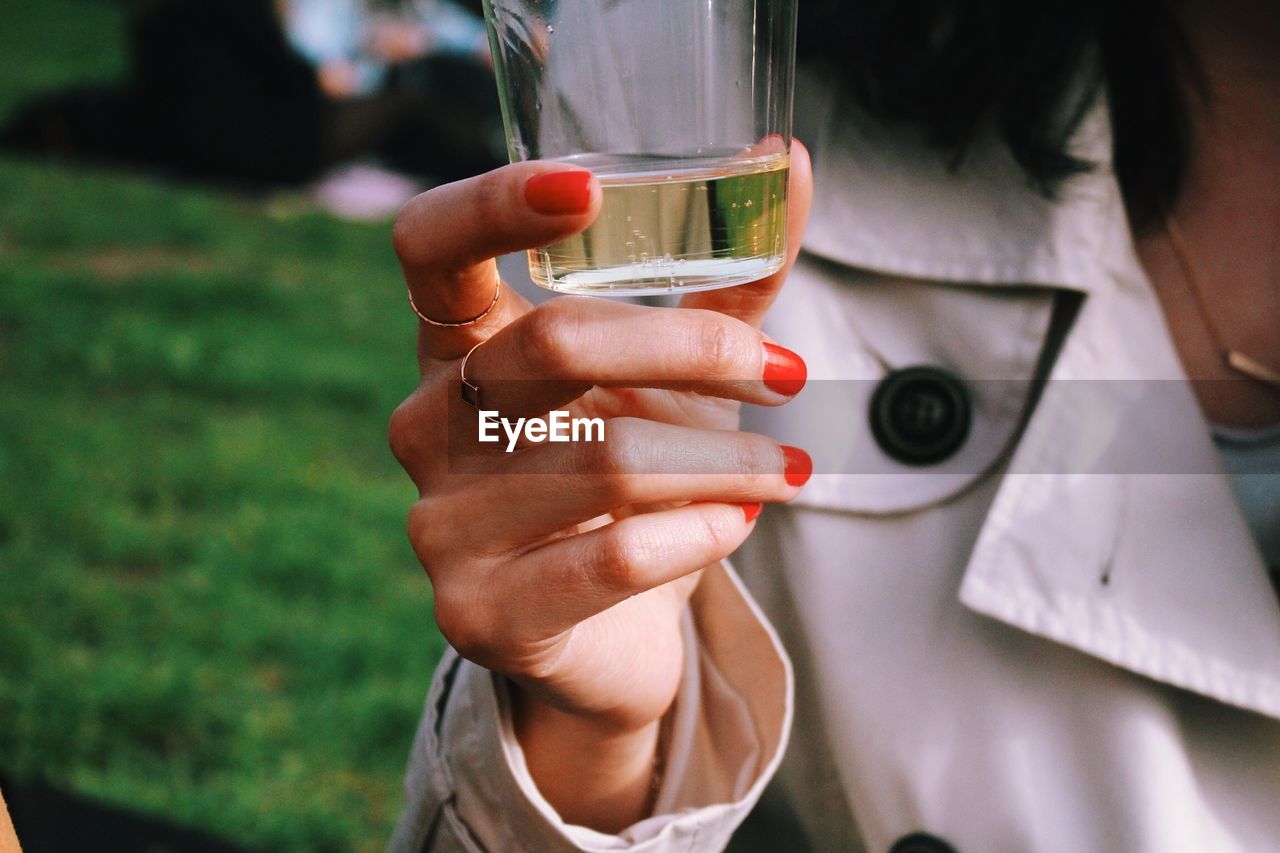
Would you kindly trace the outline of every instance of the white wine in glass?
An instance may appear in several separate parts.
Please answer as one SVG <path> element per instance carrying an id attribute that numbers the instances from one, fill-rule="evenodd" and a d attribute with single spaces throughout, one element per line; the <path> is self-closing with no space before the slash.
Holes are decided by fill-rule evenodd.
<path id="1" fill-rule="evenodd" d="M 790 157 L 785 153 L 760 156 L 702 156 L 691 158 L 624 157 L 597 155 L 566 160 L 592 169 L 602 183 L 603 203 L 598 219 L 582 233 L 530 252 L 530 270 L 535 283 L 560 292 L 620 295 L 651 293 L 665 289 L 696 290 L 754 281 L 779 270 L 785 261 L 786 195 Z"/>

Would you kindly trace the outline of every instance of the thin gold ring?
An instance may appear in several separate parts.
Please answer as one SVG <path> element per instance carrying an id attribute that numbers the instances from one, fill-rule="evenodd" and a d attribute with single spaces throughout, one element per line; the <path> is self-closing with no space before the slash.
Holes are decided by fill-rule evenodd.
<path id="1" fill-rule="evenodd" d="M 499 277 L 495 283 L 495 293 L 491 302 L 484 311 L 472 318 L 465 320 L 453 322 L 447 322 L 434 320 L 426 316 L 416 305 L 413 299 L 411 291 L 408 292 L 408 301 L 413 311 L 419 319 L 431 326 L 445 328 L 457 328 L 470 326 L 480 321 L 490 314 L 497 304 L 502 290 L 502 282 Z"/>
<path id="2" fill-rule="evenodd" d="M 460 396 L 463 401 L 477 410 L 481 410 L 480 397 L 480 390 L 478 386 L 466 378 L 465 371 L 468 360 L 472 354 L 484 341 L 482 341 L 472 346 L 463 357 L 460 364 L 460 377 L 461 381 Z"/>

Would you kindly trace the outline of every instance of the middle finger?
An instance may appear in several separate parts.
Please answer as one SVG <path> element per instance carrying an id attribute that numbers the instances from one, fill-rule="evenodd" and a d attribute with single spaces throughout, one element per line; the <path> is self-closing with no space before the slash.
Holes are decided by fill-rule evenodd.
<path id="1" fill-rule="evenodd" d="M 804 450 L 779 444 L 759 434 L 689 428 L 632 418 L 607 419 L 602 442 L 541 443 L 502 455 L 482 473 L 467 476 L 450 500 L 442 501 L 434 522 L 456 532 L 458 541 L 484 541 L 493 554 L 526 547 L 528 543 L 627 505 L 680 503 L 694 501 L 749 502 L 783 502 L 795 498 L 812 470 L 812 462 Z M 496 507 L 497 511 L 477 519 L 475 506 Z M 483 526 L 483 535 L 470 536 L 467 530 Z"/>
<path id="2" fill-rule="evenodd" d="M 791 399 L 805 383 L 806 368 L 800 356 L 767 340 L 760 331 L 739 320 L 714 311 L 639 306 L 589 297 L 560 297 L 523 316 L 493 336 L 474 352 L 467 364 L 467 378 L 482 389 L 484 409 L 496 409 L 509 416 L 541 414 L 577 398 L 592 386 L 670 389 L 771 406 L 781 405 Z"/>

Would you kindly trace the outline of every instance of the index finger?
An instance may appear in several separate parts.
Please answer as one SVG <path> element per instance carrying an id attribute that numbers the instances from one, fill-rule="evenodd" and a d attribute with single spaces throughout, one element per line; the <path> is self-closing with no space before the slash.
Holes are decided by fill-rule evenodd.
<path id="1" fill-rule="evenodd" d="M 585 229 L 598 213 L 602 196 L 598 182 L 585 168 L 533 161 L 509 165 L 475 177 L 433 188 L 409 201 L 398 215 L 391 238 L 414 303 L 422 314 L 441 323 L 458 322 L 480 315 L 493 303 L 494 309 L 476 324 L 447 328 L 420 323 L 420 349 L 427 358 L 455 359 L 529 308 L 526 303 L 507 288 L 495 305 L 493 301 L 499 281 L 495 257 L 553 242 Z"/>

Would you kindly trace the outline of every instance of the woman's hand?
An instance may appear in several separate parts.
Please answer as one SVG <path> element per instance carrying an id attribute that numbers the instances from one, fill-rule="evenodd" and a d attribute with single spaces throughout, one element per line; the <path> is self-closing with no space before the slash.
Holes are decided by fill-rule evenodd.
<path id="1" fill-rule="evenodd" d="M 512 680 L 518 738 L 539 788 L 566 820 L 611 831 L 644 817 L 658 722 L 676 696 L 684 658 L 678 619 L 702 568 L 730 554 L 747 537 L 761 502 L 790 500 L 808 475 L 809 457 L 764 437 L 737 433 L 739 403 L 785 404 L 803 383 L 803 362 L 769 343 L 756 328 L 784 280 L 785 271 L 754 284 L 684 296 L 680 308 L 649 308 L 594 298 L 561 297 L 534 308 L 508 288 L 484 320 L 459 329 L 420 325 L 418 351 L 422 382 L 390 420 L 390 446 L 421 492 L 409 518 L 409 537 L 434 586 L 437 625 L 459 654 Z M 425 315 L 444 322 L 476 316 L 490 304 L 498 278 L 495 256 L 552 242 L 585 228 L 600 210 L 600 187 L 589 172 L 537 162 L 514 165 L 427 192 L 408 203 L 395 225 L 394 244 L 415 302 Z M 484 407 L 511 417 L 542 415 L 553 409 L 606 420 L 604 442 L 536 443 L 506 454 L 504 445 L 478 443 L 477 411 L 457 401 L 460 359 L 481 341 L 467 363 L 467 378 L 480 388 Z M 807 152 L 797 144 L 792 156 L 788 242 L 794 261 L 812 193 Z"/>

